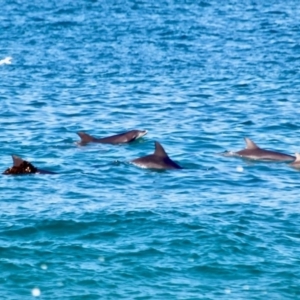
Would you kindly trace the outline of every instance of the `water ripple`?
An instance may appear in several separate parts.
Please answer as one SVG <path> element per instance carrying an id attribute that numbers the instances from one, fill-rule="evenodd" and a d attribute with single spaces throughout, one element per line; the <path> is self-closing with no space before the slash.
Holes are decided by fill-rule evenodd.
<path id="1" fill-rule="evenodd" d="M 297 136 L 300 125 L 298 118 L 299 5 L 296 1 L 255 3 L 251 1 L 235 3 L 173 1 L 158 3 L 135 1 L 120 3 L 107 3 L 96 1 L 33 1 L 27 3 L 9 2 L 3 4 L 0 19 L 0 70 L 1 74 L 0 95 L 2 133 L 0 137 L 2 158 L 0 167 L 3 171 L 12 165 L 11 154 L 17 154 L 40 168 L 59 173 L 53 176 L 2 176 L 0 183 L 2 194 L 0 205 L 1 225 L 1 295 L 8 299 L 39 296 L 49 299 L 154 299 L 261 299 L 267 297 L 274 299 L 296 299 L 299 295 L 299 207 L 298 202 L 299 172 L 286 164 L 254 162 L 218 155 L 226 150 L 233 151 L 244 148 L 243 137 L 250 137 L 261 147 L 291 154 L 300 151 Z M 155 140 L 161 142 L 170 157 L 185 168 L 179 172 L 155 172 L 135 167 L 129 160 L 153 153 Z M 118 146 L 95 144 L 79 147 L 76 132 L 85 131 L 98 137 L 111 135 L 131 129 L 143 129 L 149 132 L 144 138 L 132 144 Z"/>

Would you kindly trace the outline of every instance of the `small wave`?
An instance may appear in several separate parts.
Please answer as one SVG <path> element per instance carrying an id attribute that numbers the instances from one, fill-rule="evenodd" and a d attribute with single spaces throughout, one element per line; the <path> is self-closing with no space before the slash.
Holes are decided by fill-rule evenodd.
<path id="1" fill-rule="evenodd" d="M 225 152 L 218 153 L 216 154 L 226 157 L 236 156 L 236 154 L 232 151 L 223 151 Z"/>

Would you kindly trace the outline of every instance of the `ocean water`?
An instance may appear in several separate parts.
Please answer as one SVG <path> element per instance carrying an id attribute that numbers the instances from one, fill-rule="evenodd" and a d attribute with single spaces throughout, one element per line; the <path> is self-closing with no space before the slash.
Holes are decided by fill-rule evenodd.
<path id="1" fill-rule="evenodd" d="M 300 151 L 300 91 L 300 7 L 298 1 L 158 1 L 83 1 L 53 0 L 5 1 L 1 2 L 0 27 L 0 138 L 1 172 L 12 165 L 11 154 L 17 154 L 39 168 L 54 171 L 58 175 L 0 176 L 0 299 L 300 299 L 300 208 L 299 203 L 300 173 L 285 163 L 261 163 L 220 156 L 221 151 L 244 149 L 244 136 L 253 139 L 259 146 L 292 154 Z M 129 163 L 132 159 L 153 153 L 154 141 L 159 141 L 173 160 L 185 169 L 159 172 L 139 168 Z M 121 145 L 91 144 L 79 147 L 77 132 L 83 131 L 98 137 L 104 137 L 132 129 L 149 130 L 145 137 L 131 144 Z"/>

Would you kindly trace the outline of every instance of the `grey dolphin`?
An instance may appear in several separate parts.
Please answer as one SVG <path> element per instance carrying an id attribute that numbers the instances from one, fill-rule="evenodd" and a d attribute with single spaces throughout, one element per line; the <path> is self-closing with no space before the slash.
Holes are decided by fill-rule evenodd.
<path id="1" fill-rule="evenodd" d="M 91 142 L 96 143 L 117 144 L 124 143 L 128 143 L 134 141 L 143 136 L 147 134 L 147 130 L 141 131 L 143 130 L 133 130 L 119 134 L 107 137 L 101 138 L 96 138 L 83 132 L 76 133 L 80 136 L 81 140 L 78 144 L 84 145 Z"/>
<path id="2" fill-rule="evenodd" d="M 170 159 L 164 149 L 159 142 L 155 141 L 155 150 L 153 154 L 132 160 L 131 162 L 136 165 L 143 168 L 158 169 L 162 170 L 165 169 L 181 169 L 183 168 Z"/>
<path id="3" fill-rule="evenodd" d="M 245 149 L 235 152 L 229 152 L 224 155 L 227 156 L 237 156 L 243 158 L 254 160 L 269 161 L 291 161 L 295 160 L 295 157 L 290 155 L 278 152 L 263 149 L 256 145 L 252 140 L 248 138 L 243 138 L 245 139 L 246 147 Z"/>
<path id="4" fill-rule="evenodd" d="M 299 153 L 295 153 L 296 159 L 291 163 L 289 165 L 294 168 L 299 169 L 300 169 L 300 155 Z"/>
<path id="5" fill-rule="evenodd" d="M 13 163 L 13 167 L 6 169 L 3 173 L 3 174 L 8 175 L 13 175 L 32 174 L 36 174 L 34 173 L 43 174 L 56 174 L 56 173 L 49 171 L 42 170 L 35 167 L 30 163 L 15 155 L 12 155 Z"/>

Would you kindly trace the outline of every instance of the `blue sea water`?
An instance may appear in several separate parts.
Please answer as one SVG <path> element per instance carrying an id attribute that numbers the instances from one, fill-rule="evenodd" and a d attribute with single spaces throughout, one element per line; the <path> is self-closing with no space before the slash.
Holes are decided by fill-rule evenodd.
<path id="1" fill-rule="evenodd" d="M 2 0 L 1 4 L 0 25 L 0 60 L 11 57 L 11 64 L 1 63 L 0 68 L 0 126 L 0 172 L 12 165 L 11 154 L 17 154 L 39 168 L 54 171 L 58 175 L 1 176 L 0 185 L 0 299 L 198 299 L 300 299 L 300 208 L 299 203 L 300 173 L 285 163 L 255 163 L 218 155 L 227 150 L 244 149 L 244 136 L 253 139 L 259 146 L 292 154 L 300 151 L 300 91 L 300 7 L 298 1 L 185 1 L 181 0 L 153 1 L 86 1 L 51 0 L 14 1 Z M 173 160 L 185 168 L 181 170 L 159 172 L 137 168 L 128 161 L 154 152 L 154 141 L 159 141 Z M 79 147 L 76 143 L 79 139 L 76 132 L 83 131 L 98 137 L 108 136 L 132 129 L 149 130 L 145 137 L 131 144 L 115 145 L 91 144 Z"/>

